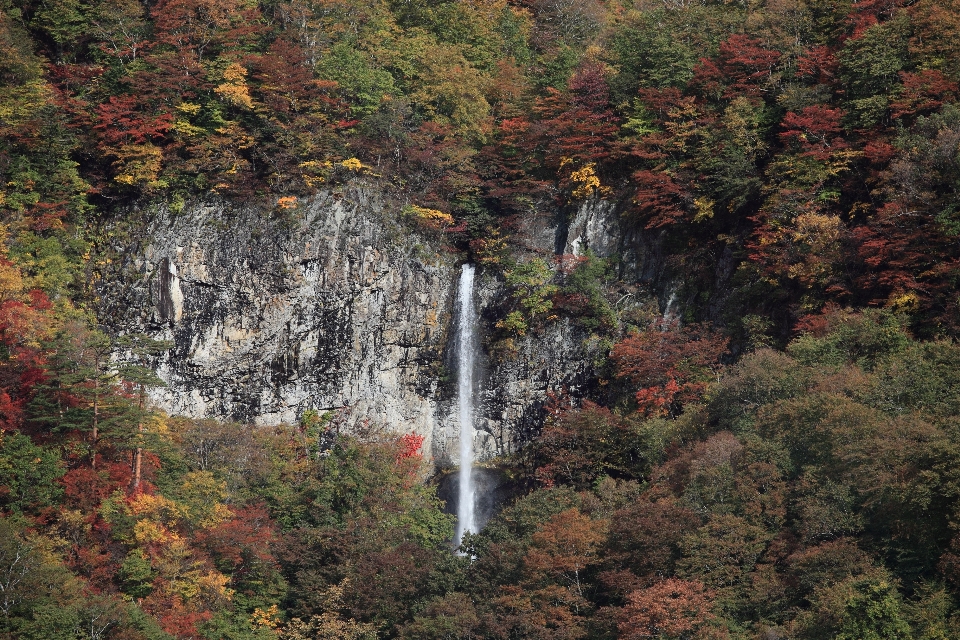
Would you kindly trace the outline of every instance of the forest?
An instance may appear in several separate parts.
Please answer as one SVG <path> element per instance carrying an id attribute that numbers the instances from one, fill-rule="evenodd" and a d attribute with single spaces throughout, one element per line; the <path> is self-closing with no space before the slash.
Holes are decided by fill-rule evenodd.
<path id="1" fill-rule="evenodd" d="M 0 638 L 33 640 L 582 639 L 943 639 L 960 637 L 960 345 L 960 0 L 0 0 Z M 379 424 L 342 432 L 335 413 L 308 411 L 295 424 L 258 427 L 165 415 L 146 400 L 160 381 L 150 363 L 170 345 L 145 335 L 111 333 L 98 318 L 99 283 L 111 273 L 115 237 L 129 211 L 156 202 L 177 211 L 204 197 L 259 203 L 265 216 L 282 217 L 321 190 L 353 181 L 375 184 L 394 196 L 406 225 L 499 278 L 510 291 L 486 348 L 498 358 L 512 358 L 520 339 L 567 320 L 606 348 L 588 399 L 556 392 L 546 406 L 543 426 L 516 454 L 498 461 L 516 496 L 454 554 L 452 517 L 444 511 L 423 439 Z M 588 255 L 527 255 L 521 230 L 524 217 L 549 208 L 562 217 L 597 199 L 615 203 L 623 229 L 662 244 L 669 274 L 682 274 L 684 306 L 675 317 L 643 306 L 623 310 L 617 261 Z"/>

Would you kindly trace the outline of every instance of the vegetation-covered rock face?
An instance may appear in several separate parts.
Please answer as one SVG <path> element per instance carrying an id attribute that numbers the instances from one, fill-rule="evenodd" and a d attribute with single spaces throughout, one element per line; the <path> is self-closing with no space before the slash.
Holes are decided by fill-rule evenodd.
<path id="1" fill-rule="evenodd" d="M 456 361 L 450 345 L 457 255 L 441 249 L 431 230 L 418 229 L 381 198 L 373 185 L 353 184 L 292 205 L 280 217 L 263 218 L 262 211 L 224 202 L 193 205 L 176 214 L 166 209 L 137 212 L 110 230 L 118 242 L 97 288 L 96 314 L 108 331 L 144 335 L 170 344 L 148 361 L 164 383 L 148 390 L 152 404 L 171 414 L 260 424 L 296 423 L 306 410 L 335 415 L 338 428 L 349 430 L 371 420 L 399 432 L 420 433 L 439 466 L 456 457 L 460 429 L 454 399 Z M 552 322 L 515 338 L 510 357 L 487 358 L 482 369 L 478 450 L 486 457 L 513 453 L 529 433 L 541 427 L 548 391 L 564 387 L 581 397 L 589 387 L 600 346 L 580 343 L 585 334 L 576 322 Z M 488 269 L 479 292 L 481 309 L 488 314 L 487 333 L 493 333 L 503 297 L 514 291 Z M 136 354 L 119 349 L 119 359 L 136 359 Z M 545 262 L 542 278 L 553 278 Z"/>
<path id="2" fill-rule="evenodd" d="M 749 2 L 642 0 L 149 0 L 0 0 L 0 639 L 584 638 L 960 638 L 960 481 L 957 198 L 960 128 L 960 4 L 951 0 L 788 0 Z M 450 323 L 458 264 L 476 263 L 482 342 L 477 446 L 510 480 L 510 502 L 454 555 L 451 523 L 429 479 L 457 447 Z"/>

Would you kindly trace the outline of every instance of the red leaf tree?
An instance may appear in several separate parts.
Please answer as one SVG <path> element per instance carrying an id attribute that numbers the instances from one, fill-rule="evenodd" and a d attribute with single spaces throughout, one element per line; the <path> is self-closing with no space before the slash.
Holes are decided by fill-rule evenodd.
<path id="1" fill-rule="evenodd" d="M 622 639 L 627 640 L 639 640 L 657 638 L 687 638 L 691 632 L 695 630 L 713 617 L 709 611 L 712 594 L 698 580 L 685 580 L 670 578 L 643 589 L 635 590 L 627 596 L 628 603 L 621 612 L 618 626 Z"/>
<path id="2" fill-rule="evenodd" d="M 753 99 L 758 98 L 768 89 L 767 82 L 771 77 L 781 55 L 778 51 L 765 48 L 760 40 L 741 34 L 733 34 L 720 45 L 716 60 L 703 59 L 694 71 L 694 77 L 691 81 L 691 86 L 696 87 L 706 96 L 728 99 L 743 95 Z"/>
<path id="3" fill-rule="evenodd" d="M 684 404 L 695 400 L 701 396 L 711 378 L 720 367 L 720 359 L 727 349 L 728 339 L 715 332 L 706 324 L 693 324 L 681 327 L 676 320 L 656 320 L 644 331 L 633 334 L 614 346 L 611 357 L 616 367 L 616 377 L 628 379 L 639 387 L 635 395 L 640 411 L 649 415 L 679 415 Z"/>

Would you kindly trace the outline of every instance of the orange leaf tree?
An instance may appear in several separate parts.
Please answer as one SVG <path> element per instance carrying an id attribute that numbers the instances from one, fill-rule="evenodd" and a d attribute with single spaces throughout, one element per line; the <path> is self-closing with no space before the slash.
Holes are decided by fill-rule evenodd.
<path id="1" fill-rule="evenodd" d="M 669 578 L 643 589 L 634 590 L 627 598 L 628 602 L 621 612 L 618 626 L 622 639 L 627 640 L 638 640 L 650 638 L 686 638 L 701 625 L 712 617 L 709 611 L 711 592 L 707 591 L 702 583 L 696 580 L 685 580 L 674 578 Z"/>

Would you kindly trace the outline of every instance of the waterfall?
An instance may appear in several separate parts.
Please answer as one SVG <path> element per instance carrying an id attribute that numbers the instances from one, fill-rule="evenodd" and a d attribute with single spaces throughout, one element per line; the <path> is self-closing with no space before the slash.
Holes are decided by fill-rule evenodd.
<path id="1" fill-rule="evenodd" d="M 476 532 L 475 509 L 476 495 L 472 476 L 474 459 L 474 429 L 473 420 L 475 391 L 474 384 L 477 320 L 473 300 L 474 278 L 474 265 L 464 264 L 460 275 L 458 302 L 457 355 L 459 389 L 458 390 L 460 457 L 458 505 L 458 514 L 455 544 L 459 545 L 465 531 Z"/>
<path id="2" fill-rule="evenodd" d="M 677 294 L 675 288 L 671 293 L 671 294 L 665 306 L 662 318 L 665 321 L 671 320 L 673 316 L 672 311 L 671 311 L 676 299 Z"/>

